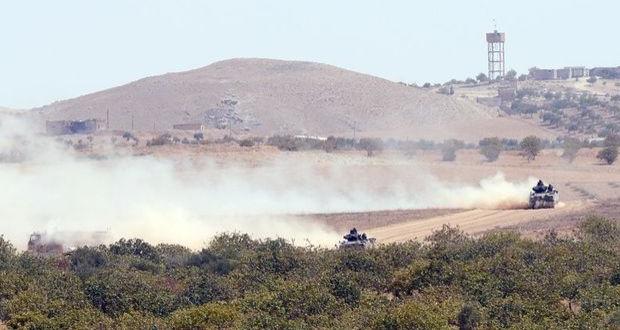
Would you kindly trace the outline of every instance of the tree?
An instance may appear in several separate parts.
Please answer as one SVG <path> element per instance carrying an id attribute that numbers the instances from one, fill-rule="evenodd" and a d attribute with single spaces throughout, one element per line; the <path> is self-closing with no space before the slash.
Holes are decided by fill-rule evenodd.
<path id="1" fill-rule="evenodd" d="M 336 150 L 337 145 L 337 141 L 335 137 L 333 136 L 329 136 L 325 141 L 323 146 L 325 151 L 328 153 L 330 153 Z"/>
<path id="2" fill-rule="evenodd" d="M 490 138 L 485 138 L 479 142 L 480 149 L 480 153 L 490 162 L 496 161 L 498 159 L 503 147 L 502 143 L 500 139 L 496 137 Z"/>
<path id="3" fill-rule="evenodd" d="M 442 145 L 441 151 L 442 153 L 442 160 L 445 161 L 454 161 L 456 158 L 456 152 L 460 149 L 464 147 L 465 143 L 462 141 L 454 139 L 450 139 L 452 140 L 446 140 Z"/>
<path id="4" fill-rule="evenodd" d="M 527 136 L 521 141 L 520 146 L 521 151 L 523 156 L 527 158 L 528 161 L 534 160 L 541 150 L 542 148 L 542 142 L 539 137 L 533 136 Z"/>
<path id="5" fill-rule="evenodd" d="M 483 73 L 479 73 L 476 77 L 476 81 L 477 80 L 480 82 L 484 82 L 488 81 L 488 79 L 487 75 Z"/>
<path id="6" fill-rule="evenodd" d="M 586 81 L 591 84 L 593 84 L 597 82 L 597 78 L 594 76 L 591 77 L 586 80 Z"/>
<path id="7" fill-rule="evenodd" d="M 618 156 L 618 147 L 614 146 L 608 146 L 598 152 L 597 157 L 599 159 L 604 161 L 609 165 L 613 164 L 616 160 Z"/>
<path id="8" fill-rule="evenodd" d="M 510 81 L 515 80 L 516 76 L 517 76 L 517 72 L 513 69 L 512 69 L 507 72 L 506 72 L 505 76 L 505 80 L 509 80 Z"/>
<path id="9" fill-rule="evenodd" d="M 520 76 L 519 74 L 518 80 L 521 81 L 526 81 L 528 77 L 526 74 L 521 74 Z"/>
<path id="10" fill-rule="evenodd" d="M 568 160 L 571 164 L 573 162 L 577 155 L 579 150 L 581 149 L 581 143 L 578 139 L 572 138 L 567 138 L 564 140 L 563 147 L 563 153 L 561 157 Z"/>
<path id="11" fill-rule="evenodd" d="M 454 161 L 456 158 L 456 152 L 457 150 L 455 146 L 451 145 L 444 145 L 441 150 L 442 154 L 442 160 L 445 161 Z"/>
<path id="12" fill-rule="evenodd" d="M 368 157 L 372 157 L 376 152 L 383 150 L 384 145 L 382 140 L 377 138 L 362 138 L 359 142 L 359 148 L 367 151 L 367 155 Z"/>

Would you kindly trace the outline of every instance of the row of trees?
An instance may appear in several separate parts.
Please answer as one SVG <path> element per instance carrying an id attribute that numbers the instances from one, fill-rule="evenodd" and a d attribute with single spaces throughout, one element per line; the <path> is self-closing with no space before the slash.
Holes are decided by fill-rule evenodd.
<path id="1" fill-rule="evenodd" d="M 446 329 L 546 328 L 563 329 L 619 328 L 620 321 L 620 228 L 613 222 L 599 218 L 590 218 L 582 224 L 574 237 L 562 238 L 551 232 L 543 239 L 535 241 L 508 230 L 488 233 L 479 238 L 469 237 L 455 228 L 445 227 L 428 238 L 425 244 L 414 242 L 382 245 L 369 250 L 344 250 L 294 246 L 283 240 L 254 240 L 243 234 L 226 234 L 215 237 L 205 249 L 195 252 L 178 245 L 151 245 L 139 239 L 123 240 L 108 246 L 82 247 L 67 256 L 40 259 L 27 253 L 17 253 L 10 243 L 0 238 L 0 320 L 12 328 L 39 329 L 193 329 L 214 328 L 284 329 L 299 328 Z"/>

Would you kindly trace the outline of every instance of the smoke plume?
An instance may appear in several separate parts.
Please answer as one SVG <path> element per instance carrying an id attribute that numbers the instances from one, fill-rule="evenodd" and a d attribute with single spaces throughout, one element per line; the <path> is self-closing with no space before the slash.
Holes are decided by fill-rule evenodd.
<path id="1" fill-rule="evenodd" d="M 371 165 L 363 156 L 356 160 L 337 158 L 328 162 L 311 161 L 316 154 L 309 153 L 307 162 L 300 162 L 301 156 L 289 157 L 285 154 L 255 165 L 232 161 L 220 161 L 206 154 L 198 163 L 169 158 L 116 154 L 104 160 L 93 160 L 79 155 L 54 139 L 30 133 L 29 125 L 12 117 L 1 117 L 0 122 L 0 155 L 5 162 L 0 162 L 0 232 L 20 248 L 24 247 L 30 233 L 36 231 L 48 233 L 106 231 L 113 240 L 123 237 L 139 237 L 154 243 L 163 242 L 180 244 L 198 249 L 218 233 L 238 231 L 257 237 L 283 237 L 302 244 L 308 241 L 314 244 L 332 246 L 341 236 L 326 226 L 294 217 L 299 214 L 430 208 L 496 208 L 515 207 L 526 202 L 531 179 L 520 183 L 510 183 L 501 174 L 481 180 L 477 185 L 452 184 L 439 181 L 424 171 L 411 165 L 398 169 Z"/>

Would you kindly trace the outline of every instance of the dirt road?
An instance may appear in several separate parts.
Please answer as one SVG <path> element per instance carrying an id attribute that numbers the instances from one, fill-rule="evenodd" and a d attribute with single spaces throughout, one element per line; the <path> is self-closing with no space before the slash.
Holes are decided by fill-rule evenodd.
<path id="1" fill-rule="evenodd" d="M 512 227 L 522 223 L 527 223 L 533 221 L 542 221 L 578 211 L 586 208 L 592 203 L 587 201 L 575 201 L 564 204 L 555 209 L 529 210 L 520 209 L 510 210 L 485 210 L 481 209 L 469 210 L 461 212 L 424 219 L 416 220 L 373 228 L 368 230 L 369 235 L 376 238 L 378 242 L 383 243 L 401 242 L 411 240 L 422 240 L 436 230 L 441 229 L 444 224 L 452 226 L 457 226 L 462 230 L 469 234 L 476 235 L 494 229 L 499 228 Z"/>

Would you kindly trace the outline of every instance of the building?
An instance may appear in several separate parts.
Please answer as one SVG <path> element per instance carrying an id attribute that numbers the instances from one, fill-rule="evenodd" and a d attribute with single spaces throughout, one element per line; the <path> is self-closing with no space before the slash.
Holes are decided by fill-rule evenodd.
<path id="1" fill-rule="evenodd" d="M 556 69 L 541 69 L 535 68 L 530 70 L 530 76 L 535 80 L 553 80 L 557 79 L 557 74 Z"/>
<path id="2" fill-rule="evenodd" d="M 606 79 L 620 79 L 620 67 L 598 67 L 590 69 L 589 75 L 591 76 L 598 77 Z"/>
<path id="3" fill-rule="evenodd" d="M 542 69 L 536 68 L 530 69 L 530 77 L 535 80 L 552 80 L 567 79 L 585 77 L 589 75 L 590 70 L 582 66 L 577 66 L 573 67 L 566 67 L 559 69 Z"/>
<path id="4" fill-rule="evenodd" d="M 205 126 L 203 124 L 197 123 L 187 123 L 183 124 L 177 124 L 173 125 L 173 129 L 178 130 L 184 130 L 199 131 L 203 131 L 205 130 Z"/>
<path id="5" fill-rule="evenodd" d="M 46 133 L 50 135 L 59 135 L 82 134 L 90 134 L 105 128 L 102 122 L 96 119 L 87 119 L 85 120 L 68 120 L 50 121 L 46 121 Z"/>
<path id="6" fill-rule="evenodd" d="M 566 67 L 566 68 L 571 70 L 571 78 L 576 78 L 585 77 L 589 76 L 589 70 L 586 68 L 582 66 L 576 66 L 574 67 Z"/>
<path id="7" fill-rule="evenodd" d="M 572 70 L 569 68 L 564 68 L 562 69 L 556 69 L 556 79 L 565 79 L 563 80 L 570 79 L 572 76 Z"/>

